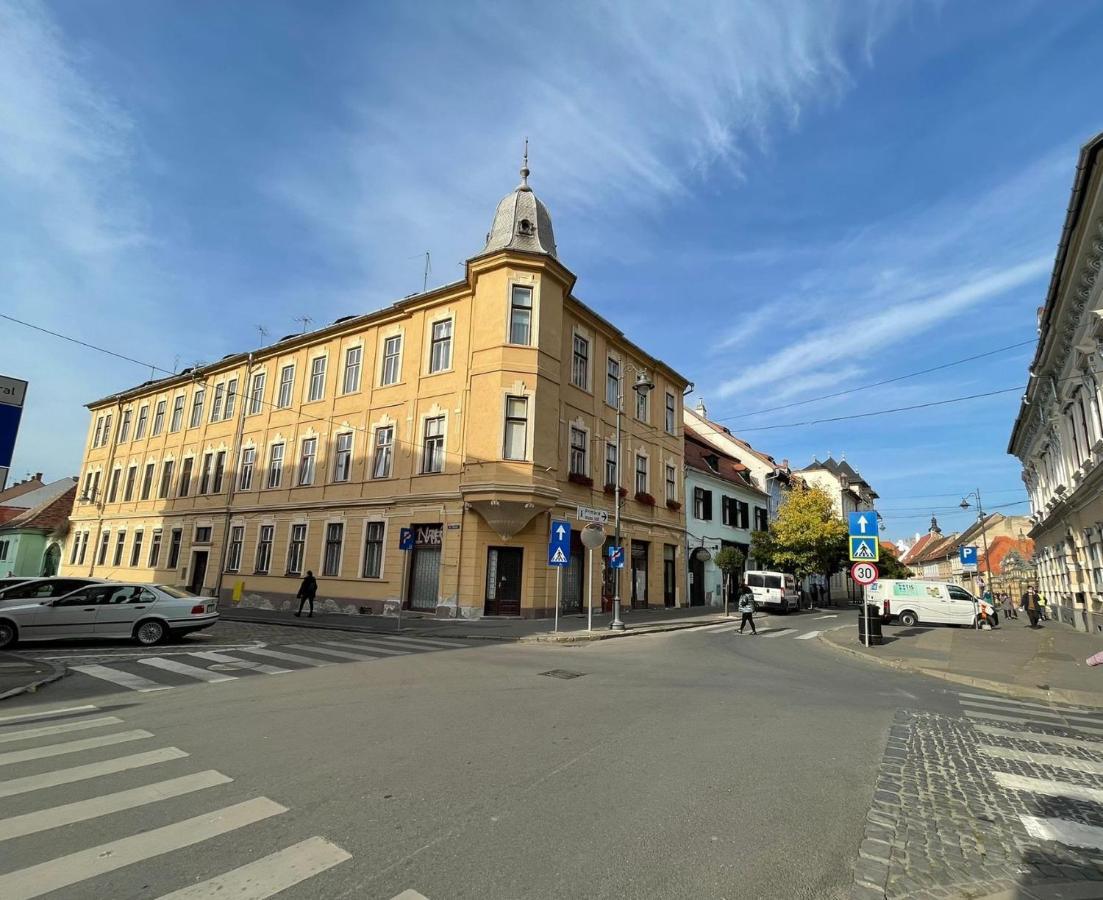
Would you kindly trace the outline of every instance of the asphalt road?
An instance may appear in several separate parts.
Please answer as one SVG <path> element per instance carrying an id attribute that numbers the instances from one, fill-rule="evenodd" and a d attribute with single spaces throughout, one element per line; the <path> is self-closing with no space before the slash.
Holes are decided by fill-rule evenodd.
<path id="1" fill-rule="evenodd" d="M 835 653 L 807 634 L 842 622 L 809 614 L 764 620 L 758 638 L 702 629 L 575 646 L 474 643 L 469 647 L 302 668 L 270 678 L 250 670 L 227 682 L 182 684 L 175 690 L 141 693 L 90 680 L 78 696 L 69 677 L 43 693 L 0 704 L 0 733 L 113 716 L 121 723 L 0 743 L 0 779 L 19 779 L 171 747 L 188 755 L 62 785 L 28 788 L 4 799 L 0 832 L 0 897 L 36 896 L 74 870 L 89 878 L 58 889 L 58 898 L 155 898 L 293 847 L 313 874 L 279 895 L 288 898 L 394 898 L 409 890 L 428 898 L 846 898 L 889 727 L 899 707 L 955 713 L 955 696 L 938 683 L 875 668 Z M 233 780 L 66 825 L 5 837 L 3 821 L 40 811 L 206 771 Z M 216 811 L 226 833 L 184 847 L 171 825 Z M 47 758 L 42 749 L 95 735 L 139 732 L 150 734 Z M 235 879 L 277 878 L 285 859 L 278 855 Z M 76 704 L 98 707 L 12 723 L 2 719 Z M 318 640 L 318 634 L 277 629 L 280 644 Z M 210 825 L 205 819 L 183 829 L 197 841 Z M 545 676 L 551 669 L 579 674 L 574 679 Z M 89 860 L 63 856 L 96 847 Z M 35 750 L 6 761 L 5 751 Z"/>

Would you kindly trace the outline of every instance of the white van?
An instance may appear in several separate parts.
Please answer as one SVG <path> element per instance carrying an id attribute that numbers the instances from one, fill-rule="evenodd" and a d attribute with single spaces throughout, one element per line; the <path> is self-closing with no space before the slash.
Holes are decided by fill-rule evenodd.
<path id="1" fill-rule="evenodd" d="M 888 622 L 897 622 L 902 625 L 930 624 L 973 625 L 979 602 L 992 625 L 999 624 L 996 612 L 988 602 L 978 600 L 970 593 L 957 585 L 934 581 L 882 579 L 865 588 L 867 602 L 880 605 L 882 609 L 882 620 Z"/>
<path id="2" fill-rule="evenodd" d="M 752 590 L 757 608 L 776 608 L 785 613 L 800 609 L 800 595 L 794 575 L 771 571 L 746 571 L 744 579 Z"/>

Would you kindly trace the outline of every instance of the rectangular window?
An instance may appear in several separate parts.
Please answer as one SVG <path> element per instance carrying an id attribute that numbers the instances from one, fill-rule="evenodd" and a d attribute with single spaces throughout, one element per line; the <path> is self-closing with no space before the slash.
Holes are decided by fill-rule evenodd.
<path id="1" fill-rule="evenodd" d="M 152 430 L 152 436 L 159 436 L 163 431 L 166 408 L 166 401 L 162 399 L 158 401 L 156 405 L 153 425 Z"/>
<path id="2" fill-rule="evenodd" d="M 183 423 L 183 418 L 185 402 L 185 397 L 181 395 L 175 398 L 170 425 L 170 433 L 174 433 L 180 431 Z"/>
<path id="3" fill-rule="evenodd" d="M 722 524 L 729 526 L 734 525 L 734 513 L 731 498 L 722 495 L 721 500 L 721 518 Z"/>
<path id="4" fill-rule="evenodd" d="M 162 529 L 154 529 L 151 536 L 151 541 L 148 564 L 149 569 L 156 568 L 158 564 L 162 540 Z"/>
<path id="5" fill-rule="evenodd" d="M 5 540 L 6 541 L 0 541 L 0 561 L 6 560 L 8 557 L 8 553 L 9 541 Z"/>
<path id="6" fill-rule="evenodd" d="M 213 453 L 209 452 L 203 455 L 198 492 L 199 495 L 207 494 L 210 489 L 212 468 L 213 464 Z"/>
<path id="7" fill-rule="evenodd" d="M 327 523 L 326 537 L 322 570 L 322 575 L 335 577 L 340 575 L 340 568 L 343 538 L 343 523 Z"/>
<path id="8" fill-rule="evenodd" d="M 136 530 L 134 533 L 130 561 L 130 567 L 137 567 L 140 563 L 141 553 L 144 535 L 143 530 Z"/>
<path id="9" fill-rule="evenodd" d="M 81 533 L 78 532 L 74 534 L 69 563 L 71 565 L 75 565 L 81 541 Z M 2 555 L 0 559 L 4 558 Z"/>
<path id="10" fill-rule="evenodd" d="M 261 525 L 259 529 L 255 563 L 255 574 L 267 574 L 270 568 L 274 533 L 274 525 Z"/>
<path id="11" fill-rule="evenodd" d="M 649 422 L 649 404 L 650 391 L 636 391 L 636 403 L 635 416 L 638 421 L 645 423 Z"/>
<path id="12" fill-rule="evenodd" d="M 250 398 L 249 415 L 255 415 L 261 413 L 264 401 L 265 373 L 261 372 L 254 375 L 252 381 L 250 393 Z"/>
<path id="13" fill-rule="evenodd" d="M 636 454 L 635 479 L 635 493 L 642 494 L 648 493 L 648 460 L 646 456 Z"/>
<path id="14" fill-rule="evenodd" d="M 351 476 L 351 465 L 353 436 L 351 432 L 337 435 L 335 446 L 335 457 L 333 481 L 338 482 L 348 482 Z"/>
<path id="15" fill-rule="evenodd" d="M 212 530 L 211 526 L 197 526 L 195 529 L 194 543 L 199 544 L 203 544 L 210 543 L 212 535 Z"/>
<path id="16" fill-rule="evenodd" d="M 103 442 L 106 446 L 111 440 L 111 432 L 112 414 L 107 414 L 104 420 Z"/>
<path id="17" fill-rule="evenodd" d="M 93 472 L 88 471 L 85 475 L 80 498 L 84 502 L 95 498 L 91 490 L 91 487 L 93 479 Z"/>
<path id="18" fill-rule="evenodd" d="M 284 444 L 278 443 L 272 445 L 270 449 L 268 468 L 267 487 L 270 489 L 280 488 L 282 481 L 282 473 L 284 453 Z"/>
<path id="19" fill-rule="evenodd" d="M 292 524 L 290 531 L 290 540 L 288 550 L 287 571 L 288 575 L 301 575 L 303 570 L 303 564 L 307 531 L 307 524 Z"/>
<path id="20" fill-rule="evenodd" d="M 95 428 L 92 440 L 92 448 L 97 448 L 100 444 L 102 440 L 103 428 L 103 416 L 98 416 L 95 423 Z"/>
<path id="21" fill-rule="evenodd" d="M 589 366 L 590 344 L 588 339 L 575 333 L 573 338 L 572 383 L 583 390 L 589 390 Z"/>
<path id="22" fill-rule="evenodd" d="M 746 529 L 749 527 L 749 505 L 747 502 L 735 500 L 735 524 L 737 528 Z"/>
<path id="23" fill-rule="evenodd" d="M 375 443 L 372 467 L 372 477 L 378 479 L 391 477 L 394 439 L 394 426 L 378 427 L 375 432 Z"/>
<path id="24" fill-rule="evenodd" d="M 367 578 L 380 578 L 382 570 L 384 539 L 384 522 L 366 522 L 365 527 L 365 538 L 362 577 Z"/>
<path id="25" fill-rule="evenodd" d="M 280 371 L 280 381 L 278 391 L 276 404 L 277 408 L 287 408 L 291 406 L 293 393 L 294 375 L 294 365 L 284 365 Z"/>
<path id="26" fill-rule="evenodd" d="M 298 483 L 301 486 L 314 484 L 317 442 L 317 438 L 309 438 L 302 441 L 298 478 Z"/>
<path id="27" fill-rule="evenodd" d="M 232 378 L 227 384 L 227 388 L 224 415 L 224 419 L 230 419 L 234 415 L 237 393 L 237 386 L 238 382 L 237 378 Z"/>
<path id="28" fill-rule="evenodd" d="M 120 426 L 119 439 L 119 443 L 128 442 L 131 422 L 132 411 L 128 409 L 123 412 Z"/>
<path id="29" fill-rule="evenodd" d="M 347 347 L 345 355 L 343 385 L 343 394 L 349 394 L 359 391 L 360 387 L 362 352 L 362 347 Z"/>
<path id="30" fill-rule="evenodd" d="M 665 399 L 665 429 L 668 434 L 676 434 L 676 401 L 673 393 L 666 392 Z"/>
<path id="31" fill-rule="evenodd" d="M 422 465 L 421 469 L 422 473 L 438 473 L 443 471 L 444 451 L 444 416 L 439 416 L 425 419 Z"/>
<path id="32" fill-rule="evenodd" d="M 175 569 L 178 567 L 182 538 L 182 529 L 175 528 L 170 531 L 170 544 L 167 565 L 168 569 Z"/>
<path id="33" fill-rule="evenodd" d="M 205 388 L 197 387 L 194 392 L 189 428 L 193 428 L 197 427 L 201 424 L 205 395 Z"/>
<path id="34" fill-rule="evenodd" d="M 96 471 L 93 478 L 90 499 L 95 500 L 99 493 L 100 477 L 100 471 Z"/>
<path id="35" fill-rule="evenodd" d="M 239 572 L 242 556 L 243 543 L 244 535 L 244 526 L 240 525 L 231 526 L 229 544 L 228 546 L 226 568 L 226 572 Z"/>
<path id="36" fill-rule="evenodd" d="M 768 514 L 766 509 L 761 507 L 756 506 L 754 509 L 754 530 L 759 531 L 766 531 L 768 528 Z"/>
<path id="37" fill-rule="evenodd" d="M 211 423 L 220 421 L 222 417 L 222 411 L 225 395 L 225 383 L 220 383 L 215 386 L 212 401 L 210 420 Z"/>
<path id="38" fill-rule="evenodd" d="M 194 462 L 194 457 L 187 457 L 182 461 L 182 465 L 178 495 L 180 497 L 187 497 L 189 494 Z"/>
<path id="39" fill-rule="evenodd" d="M 125 531 L 120 531 L 117 535 L 113 557 L 112 565 L 115 567 L 121 567 L 126 535 Z"/>
<path id="40" fill-rule="evenodd" d="M 677 501 L 677 495 L 676 470 L 674 465 L 666 465 L 665 470 L 665 474 L 666 494 L 665 499 L 668 501 Z"/>
<path id="41" fill-rule="evenodd" d="M 701 488 L 694 488 L 694 516 L 698 519 L 704 521 L 712 521 L 712 493 Z"/>
<path id="42" fill-rule="evenodd" d="M 570 433 L 569 473 L 580 475 L 587 475 L 588 471 L 587 453 L 588 449 L 588 436 L 585 430 L 572 426 Z"/>
<path id="43" fill-rule="evenodd" d="M 606 400 L 607 404 L 611 406 L 617 407 L 619 403 L 620 393 L 620 362 L 610 356 L 607 360 L 607 377 Z"/>
<path id="44" fill-rule="evenodd" d="M 506 410 L 503 457 L 512 460 L 526 460 L 527 448 L 527 416 L 528 402 L 526 397 L 520 397 L 508 396 L 506 400 Z"/>
<path id="45" fill-rule="evenodd" d="M 113 470 L 108 491 L 108 503 L 116 503 L 119 485 L 121 473 L 121 469 L 117 468 Z"/>
<path id="46" fill-rule="evenodd" d="M 86 530 L 83 533 L 79 554 L 77 560 L 77 565 L 84 565 L 90 537 L 90 532 Z"/>
<path id="47" fill-rule="evenodd" d="M 101 536 L 100 544 L 97 556 L 97 562 L 96 564 L 101 566 L 105 564 L 107 556 L 110 540 L 110 535 L 109 531 L 104 531 Z"/>
<path id="48" fill-rule="evenodd" d="M 431 334 L 430 357 L 429 373 L 434 373 L 449 369 L 451 362 L 452 319 L 432 323 Z"/>
<path id="49" fill-rule="evenodd" d="M 218 494 L 223 492 L 225 468 L 226 451 L 218 451 L 215 456 L 214 471 L 212 493 Z"/>
<path id="50" fill-rule="evenodd" d="M 137 420 L 134 437 L 136 441 L 145 438 L 148 421 L 149 409 L 148 404 L 140 406 Z"/>
<path id="51" fill-rule="evenodd" d="M 533 297 L 532 287 L 514 285 L 512 289 L 510 317 L 510 343 L 528 346 L 531 342 L 531 332 Z"/>
<path id="52" fill-rule="evenodd" d="M 617 468 L 618 461 L 617 448 L 615 444 L 607 443 L 606 448 L 605 473 L 605 485 L 615 485 L 619 474 Z"/>
<path id="53" fill-rule="evenodd" d="M 256 454 L 255 448 L 243 448 L 241 455 L 239 477 L 239 490 L 243 491 L 247 491 L 251 489 L 255 464 Z"/>
<path id="54" fill-rule="evenodd" d="M 327 361 L 325 357 L 318 357 L 312 360 L 308 397 L 308 402 L 318 401 L 324 397 L 326 366 Z"/>
<path id="55" fill-rule="evenodd" d="M 140 497 L 142 501 L 150 499 L 153 483 L 155 471 L 155 463 L 147 463 L 144 471 Z"/>
<path id="56" fill-rule="evenodd" d="M 398 383 L 400 375 L 401 336 L 393 336 L 387 338 L 384 343 L 383 361 L 381 375 L 381 385 L 386 386 Z"/>
<path id="57" fill-rule="evenodd" d="M 128 502 L 132 500 L 137 477 L 137 465 L 130 465 L 127 470 L 124 494 L 124 502 Z"/>

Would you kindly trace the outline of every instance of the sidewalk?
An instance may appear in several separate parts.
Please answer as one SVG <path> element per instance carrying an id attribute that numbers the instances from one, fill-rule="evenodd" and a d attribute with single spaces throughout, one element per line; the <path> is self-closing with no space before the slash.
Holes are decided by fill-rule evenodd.
<path id="1" fill-rule="evenodd" d="M 846 626 L 825 633 L 819 638 L 836 649 L 895 668 L 913 671 L 1022 699 L 1034 699 L 1103 708 L 1103 670 L 1088 668 L 1085 659 L 1103 648 L 1103 635 L 1089 635 L 1050 620 L 1037 630 L 1028 628 L 1025 616 L 1008 620 L 1001 617 L 1000 627 L 989 631 L 943 626 L 920 626 L 909 628 L 896 625 L 883 626 L 885 644 L 867 648 L 857 642 L 857 612 Z"/>
<path id="2" fill-rule="evenodd" d="M 614 632 L 608 629 L 611 616 L 594 613 L 592 633 L 587 632 L 587 617 L 583 615 L 560 615 L 558 634 L 553 633 L 554 620 L 489 617 L 474 619 L 443 619 L 404 612 L 401 618 L 401 633 L 416 636 L 531 642 L 557 641 L 579 642 L 698 627 L 726 621 L 722 610 L 705 607 L 637 610 L 622 610 L 622 618 L 627 630 Z M 220 611 L 222 620 L 307 628 L 317 628 L 356 632 L 397 634 L 400 625 L 398 617 L 317 613 L 312 617 L 295 617 L 292 612 L 244 608 L 230 609 L 223 607 Z"/>
<path id="3" fill-rule="evenodd" d="M 0 652 L 0 701 L 19 694 L 31 692 L 64 676 L 66 672 L 65 668 L 46 661 L 28 659 L 9 653 Z"/>

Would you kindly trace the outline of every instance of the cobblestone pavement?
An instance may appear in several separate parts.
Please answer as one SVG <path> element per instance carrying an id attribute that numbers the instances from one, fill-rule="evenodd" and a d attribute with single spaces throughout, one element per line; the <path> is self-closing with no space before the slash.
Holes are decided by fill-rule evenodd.
<path id="1" fill-rule="evenodd" d="M 901 709 L 889 734 L 855 871 L 853 898 L 928 900 L 936 898 L 980 898 L 1003 891 L 1013 897 L 1046 885 L 1079 882 L 1076 896 L 1103 898 L 1103 713 L 961 692 L 957 695 L 963 712 L 959 717 Z"/>

